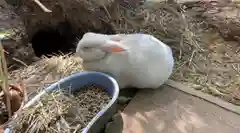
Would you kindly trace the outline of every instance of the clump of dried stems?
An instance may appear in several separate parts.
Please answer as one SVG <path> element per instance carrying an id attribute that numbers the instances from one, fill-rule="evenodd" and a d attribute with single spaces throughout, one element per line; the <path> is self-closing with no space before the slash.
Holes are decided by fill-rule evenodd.
<path id="1" fill-rule="evenodd" d="M 26 133 L 43 133 L 47 132 L 56 133 L 73 133 L 81 131 L 92 119 L 110 100 L 110 98 L 101 88 L 97 88 L 93 86 L 82 87 L 81 92 L 77 92 L 74 96 L 67 91 L 63 91 L 62 89 L 58 89 L 42 97 L 41 100 L 34 105 L 29 107 L 22 110 L 17 113 L 17 117 L 11 123 L 11 129 L 12 133 L 19 133 L 17 132 Z"/>
<path id="2" fill-rule="evenodd" d="M 11 118 L 12 111 L 11 110 L 10 94 L 9 90 L 8 79 L 8 73 L 7 66 L 4 53 L 4 50 L 2 46 L 1 39 L 0 42 L 0 90 L 1 88 L 3 92 L 6 97 L 7 105 L 6 104 L 8 112 L 8 117 Z"/>

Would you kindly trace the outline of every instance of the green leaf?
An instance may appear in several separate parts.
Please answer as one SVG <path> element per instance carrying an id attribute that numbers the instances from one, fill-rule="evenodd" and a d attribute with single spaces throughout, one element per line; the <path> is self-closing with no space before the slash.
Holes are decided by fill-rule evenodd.
<path id="1" fill-rule="evenodd" d="M 11 31 L 6 30 L 4 31 L 0 31 L 0 40 L 5 39 L 11 36 L 12 35 Z"/>

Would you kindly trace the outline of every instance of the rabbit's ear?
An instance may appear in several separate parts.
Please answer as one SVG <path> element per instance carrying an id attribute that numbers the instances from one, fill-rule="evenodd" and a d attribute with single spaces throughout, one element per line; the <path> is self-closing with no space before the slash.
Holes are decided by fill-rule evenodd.
<path id="1" fill-rule="evenodd" d="M 103 50 L 108 52 L 112 52 L 113 53 L 126 51 L 128 49 L 126 47 L 122 45 L 117 41 L 108 40 L 106 43 L 106 45 L 102 45 L 101 48 Z"/>
<path id="2" fill-rule="evenodd" d="M 121 47 L 116 45 L 111 45 L 113 46 L 106 46 L 102 47 L 103 49 L 104 50 L 108 52 L 114 52 L 112 53 L 127 51 L 125 49 Z"/>

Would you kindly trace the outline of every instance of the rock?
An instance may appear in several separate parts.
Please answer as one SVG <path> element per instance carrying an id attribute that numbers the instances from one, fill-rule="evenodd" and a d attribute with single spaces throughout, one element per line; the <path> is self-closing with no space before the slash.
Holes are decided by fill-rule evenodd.
<path id="1" fill-rule="evenodd" d="M 118 101 L 119 104 L 127 104 L 132 98 L 127 97 L 123 96 L 119 96 Z"/>

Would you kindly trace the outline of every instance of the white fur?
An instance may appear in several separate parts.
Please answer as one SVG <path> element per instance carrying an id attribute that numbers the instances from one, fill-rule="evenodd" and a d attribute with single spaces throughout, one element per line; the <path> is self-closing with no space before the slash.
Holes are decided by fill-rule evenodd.
<path id="1" fill-rule="evenodd" d="M 144 34 L 127 34 L 107 35 L 91 33 L 86 33 L 80 41 L 78 47 L 76 51 L 76 55 L 83 57 L 83 67 L 91 71 L 96 71 L 103 72 L 107 73 L 111 75 L 118 81 L 120 88 L 133 87 L 140 88 L 157 88 L 163 84 L 167 81 L 171 74 L 174 66 L 174 61 L 172 53 L 171 48 L 154 37 L 150 35 Z M 111 45 L 106 43 L 106 42 L 112 38 L 121 40 L 118 45 L 128 50 L 118 53 L 109 53 L 104 59 L 100 60 L 96 59 L 101 57 L 107 53 L 99 49 L 105 45 Z M 85 51 L 80 48 L 82 46 L 92 45 L 93 43 L 96 47 L 89 51 Z"/>

